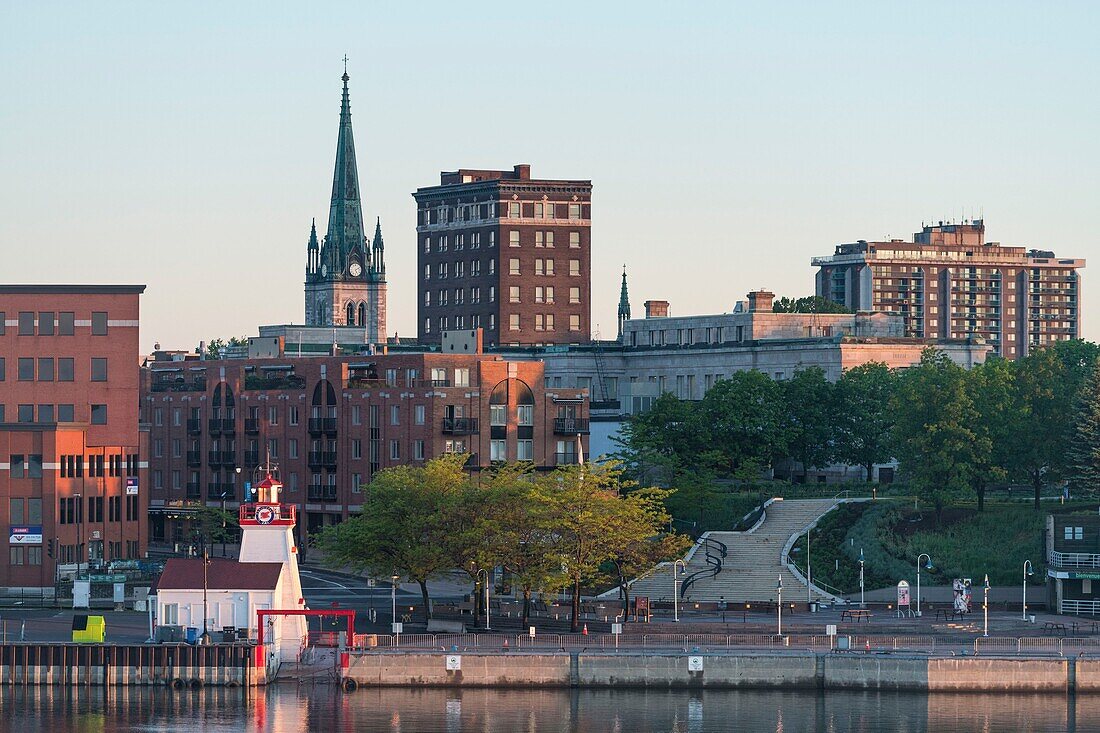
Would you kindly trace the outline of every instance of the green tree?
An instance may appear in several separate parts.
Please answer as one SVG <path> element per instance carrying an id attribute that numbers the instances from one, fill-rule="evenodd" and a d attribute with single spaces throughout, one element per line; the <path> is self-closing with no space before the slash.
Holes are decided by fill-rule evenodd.
<path id="1" fill-rule="evenodd" d="M 895 413 L 891 405 L 897 386 L 897 374 L 885 364 L 880 362 L 868 362 L 844 371 L 836 385 L 835 414 L 835 441 L 836 459 L 849 464 L 863 466 L 868 483 L 873 479 L 873 464 L 888 462 L 893 456 L 892 437 Z"/>
<path id="2" fill-rule="evenodd" d="M 230 337 L 227 341 L 220 338 L 214 339 L 207 343 L 205 355 L 207 359 L 217 359 L 221 358 L 223 350 L 230 347 L 243 346 L 247 346 L 249 342 L 247 337 Z"/>
<path id="3" fill-rule="evenodd" d="M 237 536 L 238 530 L 237 514 L 219 509 L 219 507 L 203 506 L 197 507 L 192 519 L 192 530 L 204 548 L 220 543 L 232 542 Z"/>
<path id="4" fill-rule="evenodd" d="M 947 498 L 969 488 L 975 466 L 975 444 L 980 440 L 973 430 L 976 413 L 966 386 L 965 372 L 942 352 L 929 348 L 923 352 L 920 364 L 907 370 L 900 378 L 898 390 L 892 405 L 897 415 L 895 438 L 900 466 L 909 475 L 918 494 L 932 503 L 939 519 Z"/>
<path id="5" fill-rule="evenodd" d="M 1012 458 L 1010 454 L 1014 432 L 1023 428 L 1022 415 L 1019 404 L 1014 363 L 998 358 L 991 358 L 985 363 L 976 367 L 965 375 L 968 391 L 973 407 L 973 422 L 970 427 L 976 439 L 973 446 L 974 462 L 971 478 L 971 485 L 977 497 L 979 511 L 984 511 L 985 490 L 990 482 L 1003 480 L 1007 476 Z"/>
<path id="6" fill-rule="evenodd" d="M 1066 476 L 1073 487 L 1075 495 L 1095 497 L 1100 489 L 1100 365 L 1096 365 L 1086 380 L 1077 400 L 1067 450 L 1067 467 Z"/>
<path id="7" fill-rule="evenodd" d="M 778 384 L 762 372 L 751 370 L 733 373 L 729 379 L 721 380 L 707 392 L 700 404 L 702 421 L 707 430 L 706 444 L 710 455 L 720 458 L 723 469 L 738 476 L 755 475 L 759 470 L 772 464 L 777 457 L 782 457 L 786 449 L 782 395 Z"/>
<path id="8" fill-rule="evenodd" d="M 624 492 L 632 486 L 624 479 L 621 467 L 613 461 L 602 464 L 587 464 L 562 467 L 539 478 L 541 485 L 539 493 L 549 511 L 548 517 L 554 528 L 556 547 L 554 554 L 560 560 L 562 571 L 572 587 L 571 629 L 578 632 L 580 625 L 581 585 L 600 577 L 600 566 L 621 554 L 629 552 L 631 545 L 658 537 L 668 518 L 663 503 L 669 492 L 652 488 Z"/>
<path id="9" fill-rule="evenodd" d="M 782 402 L 785 443 L 790 456 L 801 464 L 801 475 L 804 481 L 809 469 L 827 465 L 833 454 L 834 414 L 834 386 L 826 379 L 824 371 L 817 366 L 797 371 L 791 379 L 779 383 Z"/>
<path id="10" fill-rule="evenodd" d="M 773 313 L 822 313 L 845 314 L 853 312 L 842 304 L 817 295 L 812 295 L 794 299 L 784 296 L 773 302 Z"/>
<path id="11" fill-rule="evenodd" d="M 321 530 L 317 542 L 324 554 L 326 564 L 384 576 L 397 574 L 420 585 L 426 616 L 432 618 L 427 581 L 438 577 L 459 566 L 455 553 L 455 531 L 468 520 L 463 511 L 463 493 L 470 483 L 464 468 L 466 455 L 449 455 L 428 461 L 424 466 L 399 466 L 385 469 L 375 474 L 367 489 L 362 513 L 342 523 Z"/>
<path id="12" fill-rule="evenodd" d="M 619 436 L 613 439 L 618 447 L 616 458 L 622 461 L 634 479 L 642 483 L 659 483 L 666 486 L 673 476 L 685 466 L 697 467 L 701 461 L 713 461 L 708 431 L 696 403 L 682 400 L 667 392 L 656 398 L 649 410 L 632 415 L 623 425 Z"/>

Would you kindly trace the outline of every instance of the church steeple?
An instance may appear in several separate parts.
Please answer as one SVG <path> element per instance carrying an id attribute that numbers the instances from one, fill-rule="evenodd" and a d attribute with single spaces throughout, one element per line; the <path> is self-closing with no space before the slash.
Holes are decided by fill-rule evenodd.
<path id="1" fill-rule="evenodd" d="M 311 225 L 311 230 L 309 239 L 307 243 L 307 262 L 306 273 L 307 277 L 314 276 L 320 265 L 319 259 L 320 255 L 320 248 L 317 236 L 315 219 L 313 219 Z"/>
<path id="2" fill-rule="evenodd" d="M 624 263 L 623 269 L 621 287 L 620 299 L 618 307 L 618 332 L 617 339 L 622 340 L 625 322 L 631 318 L 627 281 L 626 266 Z"/>
<path id="3" fill-rule="evenodd" d="M 342 76 L 343 86 L 336 156 L 327 233 L 321 248 L 321 261 L 325 268 L 324 277 L 342 276 L 348 264 L 348 256 L 354 251 L 362 251 L 364 244 L 364 229 L 350 108 L 349 87 L 349 77 L 346 68 Z"/>
<path id="4" fill-rule="evenodd" d="M 380 224 L 380 216 L 376 220 L 376 227 L 372 244 L 372 265 L 375 271 L 384 279 L 385 270 L 384 255 L 384 246 Z"/>

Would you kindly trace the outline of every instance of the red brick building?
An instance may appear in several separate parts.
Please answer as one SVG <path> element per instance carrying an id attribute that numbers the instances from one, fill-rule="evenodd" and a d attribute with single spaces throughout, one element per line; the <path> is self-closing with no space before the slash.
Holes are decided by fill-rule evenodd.
<path id="1" fill-rule="evenodd" d="M 441 173 L 439 186 L 420 188 L 413 195 L 417 203 L 418 263 L 418 335 L 421 343 L 438 343 L 444 331 L 483 328 L 487 346 L 585 343 L 590 341 L 591 181 L 532 179 L 529 165 L 516 165 L 512 171 L 468 170 Z"/>
<path id="2" fill-rule="evenodd" d="M 152 539 L 169 542 L 194 542 L 189 522 L 197 505 L 236 507 L 243 497 L 244 484 L 268 458 L 279 467 L 284 502 L 297 506 L 302 533 L 338 522 L 361 510 L 363 487 L 379 469 L 406 464 L 417 464 L 446 453 L 468 453 L 471 471 L 498 461 L 528 460 L 545 469 L 578 461 L 578 434 L 587 454 L 589 424 L 586 392 L 573 389 L 545 389 L 542 362 L 514 361 L 478 353 L 397 353 L 372 356 L 308 357 L 211 361 L 153 361 L 144 371 L 142 402 L 143 420 L 150 422 Z"/>
<path id="3" fill-rule="evenodd" d="M 939 339 L 960 339 L 980 337 L 993 347 L 991 353 L 1010 359 L 1025 356 L 1032 347 L 1080 337 L 1080 269 L 1086 265 L 1083 259 L 1059 258 L 1052 252 L 1008 246 L 986 241 L 983 220 L 955 224 L 941 222 L 923 227 L 909 243 L 899 239 L 886 242 L 859 242 L 837 245 L 834 255 L 814 258 L 817 294 L 853 309 L 902 313 L 906 336 Z"/>
<path id="4" fill-rule="evenodd" d="M 146 548 L 147 470 L 138 418 L 139 376 L 138 364 L 139 298 L 145 286 L 0 285 L 0 523 L 8 532 L 8 550 L 0 564 L 0 587 L 53 587 L 57 564 L 72 565 L 143 557 Z"/>

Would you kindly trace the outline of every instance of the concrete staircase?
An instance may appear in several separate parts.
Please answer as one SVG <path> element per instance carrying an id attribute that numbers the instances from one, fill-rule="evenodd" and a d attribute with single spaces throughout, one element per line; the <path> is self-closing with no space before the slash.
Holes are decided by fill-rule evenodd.
<path id="1" fill-rule="evenodd" d="M 785 548 L 789 541 L 837 505 L 838 499 L 808 500 L 788 500 L 776 499 L 766 507 L 764 520 L 753 529 L 743 532 L 709 532 L 708 537 L 726 545 L 727 553 L 718 576 L 696 580 L 688 589 L 685 597 L 687 601 L 718 601 L 721 597 L 728 603 L 775 601 L 778 577 L 783 577 L 784 601 L 803 602 L 807 600 L 806 580 L 795 575 L 782 562 Z M 631 587 L 632 596 L 647 596 L 653 601 L 671 601 L 673 593 L 672 565 L 664 562 L 648 574 L 634 581 Z M 704 549 L 697 544 L 686 558 L 686 569 L 681 571 L 679 577 L 684 578 L 708 566 Z M 831 600 L 830 596 L 812 591 L 812 600 Z"/>

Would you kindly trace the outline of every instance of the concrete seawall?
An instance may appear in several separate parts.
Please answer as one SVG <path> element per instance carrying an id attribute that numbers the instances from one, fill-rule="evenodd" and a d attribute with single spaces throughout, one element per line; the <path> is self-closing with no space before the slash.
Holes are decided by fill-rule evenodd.
<path id="1" fill-rule="evenodd" d="M 1100 692 L 1100 660 L 1045 658 L 935 657 L 912 655 L 764 654 L 659 654 L 566 652 L 530 654 L 415 652 L 401 653 L 352 653 L 346 676 L 360 686 L 384 686 L 617 688 L 818 689 L 851 689 L 884 691 L 953 692 Z"/>

